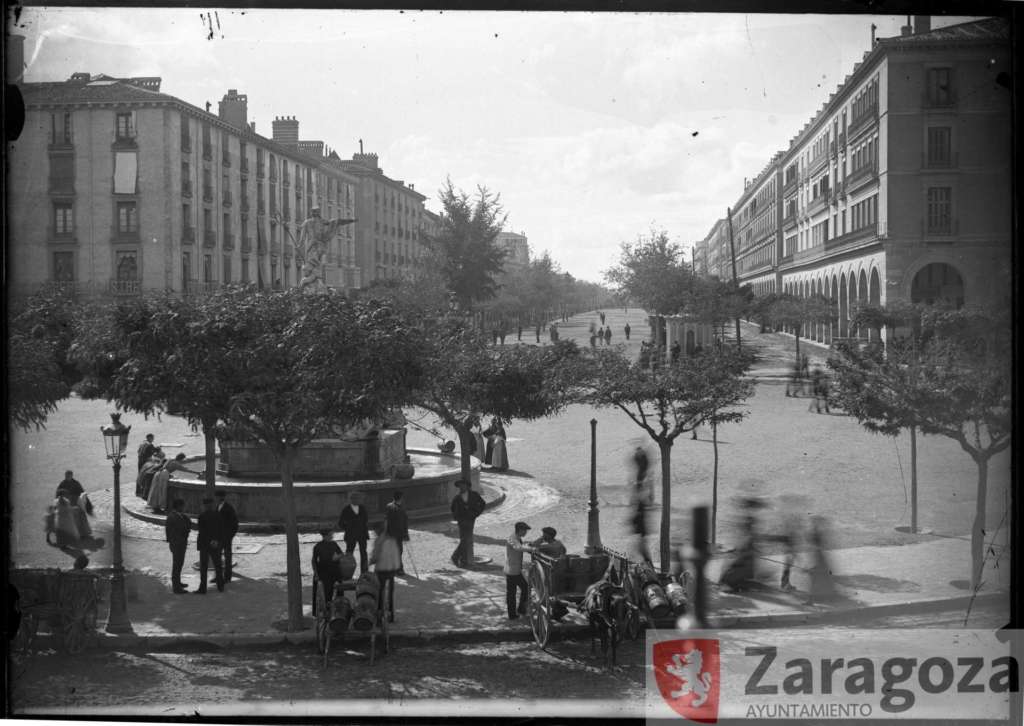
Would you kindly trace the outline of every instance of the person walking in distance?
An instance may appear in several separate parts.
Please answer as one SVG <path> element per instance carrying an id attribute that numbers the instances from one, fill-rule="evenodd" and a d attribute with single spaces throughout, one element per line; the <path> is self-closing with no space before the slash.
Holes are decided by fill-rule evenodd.
<path id="1" fill-rule="evenodd" d="M 196 594 L 207 594 L 208 570 L 211 560 L 214 566 L 215 574 L 215 583 L 219 592 L 224 590 L 223 568 L 221 557 L 221 547 L 223 539 L 223 523 L 220 515 L 216 510 L 214 498 L 203 498 L 204 511 L 198 516 L 197 548 L 199 552 L 200 584 Z"/>
<path id="2" fill-rule="evenodd" d="M 504 567 L 504 573 L 506 577 L 506 599 L 508 619 L 515 620 L 521 615 L 525 615 L 528 598 L 528 584 L 522 572 L 524 553 L 537 551 L 534 547 L 522 541 L 530 527 L 526 523 L 520 521 L 515 524 L 513 533 L 506 542 L 506 563 Z M 516 604 L 516 590 L 520 591 L 518 608 Z"/>
<path id="3" fill-rule="evenodd" d="M 646 540 L 648 532 L 647 525 L 647 511 L 651 503 L 652 495 L 648 482 L 649 458 L 643 447 L 637 446 L 634 453 L 633 460 L 636 470 L 636 477 L 632 497 L 633 514 L 630 521 L 633 532 L 637 538 L 638 552 L 645 562 L 653 562 Z"/>
<path id="4" fill-rule="evenodd" d="M 351 554 L 358 545 L 360 557 L 360 574 L 368 572 L 367 544 L 369 537 L 368 513 L 362 503 L 363 499 L 361 492 L 351 492 L 349 502 L 341 511 L 338 522 L 338 528 L 344 531 L 344 541 L 346 545 L 346 553 Z"/>
<path id="5" fill-rule="evenodd" d="M 605 328 L 604 335 L 604 341 L 606 345 L 610 345 L 611 337 L 612 337 L 612 333 L 610 325 Z"/>
<path id="6" fill-rule="evenodd" d="M 484 511 L 486 505 L 480 494 L 472 490 L 469 482 L 460 478 L 455 484 L 459 491 L 452 501 L 451 510 L 458 527 L 459 537 L 459 545 L 451 556 L 451 560 L 457 567 L 472 568 L 474 564 L 473 553 L 473 531 L 476 518 Z"/>
<path id="7" fill-rule="evenodd" d="M 410 540 L 408 521 L 408 515 L 402 503 L 403 494 L 401 490 L 393 492 L 393 501 L 385 506 L 385 530 L 396 540 L 400 559 L 404 556 L 404 543 Z M 405 575 L 404 568 L 400 565 L 397 575 Z"/>
<path id="8" fill-rule="evenodd" d="M 175 498 L 172 503 L 171 508 L 165 520 L 165 537 L 172 555 L 172 567 L 171 572 L 172 590 L 174 594 L 184 594 L 187 590 L 187 586 L 181 582 L 181 574 L 187 549 L 189 536 L 192 526 L 191 520 L 184 512 L 184 500 L 180 498 Z"/>
<path id="9" fill-rule="evenodd" d="M 222 490 L 217 490 L 215 494 L 217 501 L 217 510 L 222 520 L 223 526 L 223 538 L 221 550 L 222 552 L 225 582 L 231 582 L 233 575 L 233 555 L 232 550 L 234 537 L 237 535 L 239 524 L 237 513 L 233 506 L 226 499 L 226 493 Z"/>
<path id="10" fill-rule="evenodd" d="M 631 328 L 628 322 L 624 325 L 624 328 L 623 330 L 627 343 L 630 339 Z"/>

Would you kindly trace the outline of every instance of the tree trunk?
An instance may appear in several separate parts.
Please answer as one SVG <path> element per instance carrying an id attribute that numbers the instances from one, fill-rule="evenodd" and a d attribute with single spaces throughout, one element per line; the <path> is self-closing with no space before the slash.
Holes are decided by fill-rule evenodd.
<path id="1" fill-rule="evenodd" d="M 917 445 L 916 426 L 910 426 L 909 430 L 910 434 L 911 472 L 911 532 L 915 534 L 918 530 L 918 509 L 917 505 L 918 501 L 917 462 Z"/>
<path id="2" fill-rule="evenodd" d="M 213 497 L 216 485 L 216 440 L 214 434 L 214 428 L 215 424 L 208 426 L 204 424 L 203 428 L 205 451 L 205 488 L 207 497 Z"/>
<path id="3" fill-rule="evenodd" d="M 460 456 L 461 478 L 466 481 L 472 483 L 471 449 L 475 446 L 475 439 L 470 428 L 458 425 L 453 426 L 458 436 L 460 448 Z M 477 452 L 477 458 L 483 461 L 484 452 Z"/>
<path id="4" fill-rule="evenodd" d="M 795 329 L 795 339 L 796 361 L 796 365 L 798 370 L 800 370 L 801 363 L 800 352 L 800 338 L 801 330 L 799 325 L 796 325 L 794 331 Z"/>
<path id="5" fill-rule="evenodd" d="M 303 629 L 302 585 L 299 544 L 293 485 L 293 468 L 296 451 L 290 447 L 281 453 L 280 463 L 281 467 L 282 491 L 285 519 L 287 588 L 288 602 L 288 632 L 295 632 Z"/>
<path id="6" fill-rule="evenodd" d="M 984 560 L 985 517 L 986 513 L 987 483 L 987 469 L 988 457 L 978 457 L 975 459 L 978 469 L 978 484 L 976 500 L 976 509 L 971 534 L 972 588 L 978 588 L 981 582 Z"/>
<path id="7" fill-rule="evenodd" d="M 660 452 L 662 480 L 661 524 L 660 525 L 659 550 L 662 572 L 670 572 L 670 553 L 671 495 L 671 457 L 672 441 L 658 440 Z"/>
<path id="8" fill-rule="evenodd" d="M 712 422 L 712 438 L 714 458 L 713 475 L 713 483 L 712 502 L 710 532 L 710 541 L 712 545 L 716 543 L 716 531 L 718 496 L 718 473 L 719 455 L 717 441 L 717 423 Z M 699 543 L 694 543 L 696 547 Z"/>

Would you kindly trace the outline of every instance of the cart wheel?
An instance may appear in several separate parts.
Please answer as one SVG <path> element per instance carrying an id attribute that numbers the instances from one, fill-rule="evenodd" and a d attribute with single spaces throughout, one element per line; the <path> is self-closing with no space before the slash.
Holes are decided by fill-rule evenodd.
<path id="1" fill-rule="evenodd" d="M 331 636 L 330 625 L 330 613 L 323 587 L 317 586 L 314 601 L 314 608 L 316 611 L 316 636 L 318 653 L 323 654 L 323 664 L 326 668 Z"/>
<path id="2" fill-rule="evenodd" d="M 530 594 L 530 604 L 529 615 L 535 640 L 542 649 L 549 643 L 551 628 L 550 597 L 546 587 L 542 566 L 538 562 L 534 562 L 531 566 L 528 579 Z"/>
<path id="3" fill-rule="evenodd" d="M 70 574 L 62 581 L 60 591 L 64 644 L 66 651 L 75 655 L 84 649 L 88 632 L 96 625 L 96 598 L 94 582 L 91 578 Z"/>
<path id="4" fill-rule="evenodd" d="M 86 631 L 83 616 L 76 616 L 64 618 L 63 635 L 63 639 L 65 650 L 70 654 L 78 654 L 83 650 L 85 645 Z"/>
<path id="5" fill-rule="evenodd" d="M 23 611 L 20 625 L 12 645 L 12 649 L 16 651 L 28 651 L 31 647 L 37 633 L 38 627 L 38 618 L 35 612 L 29 611 Z"/>

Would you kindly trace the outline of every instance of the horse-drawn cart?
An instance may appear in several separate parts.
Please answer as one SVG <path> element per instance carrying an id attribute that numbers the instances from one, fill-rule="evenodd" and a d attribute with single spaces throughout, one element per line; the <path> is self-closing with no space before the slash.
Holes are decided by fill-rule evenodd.
<path id="1" fill-rule="evenodd" d="M 21 620 L 14 642 L 14 649 L 21 650 L 30 648 L 42 622 L 51 633 L 59 637 L 64 649 L 73 654 L 81 652 L 96 629 L 98 609 L 97 573 L 81 570 L 62 570 L 54 568 L 28 568 L 11 570 L 11 582 L 17 589 Z"/>

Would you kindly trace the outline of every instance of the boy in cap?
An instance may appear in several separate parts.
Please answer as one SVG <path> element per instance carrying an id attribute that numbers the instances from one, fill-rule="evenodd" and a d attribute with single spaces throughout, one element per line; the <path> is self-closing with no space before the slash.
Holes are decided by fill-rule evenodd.
<path id="1" fill-rule="evenodd" d="M 558 558 L 566 555 L 567 551 L 563 543 L 556 539 L 557 531 L 552 527 L 542 527 L 542 537 L 531 543 L 540 553 L 554 558 Z"/>
<path id="2" fill-rule="evenodd" d="M 528 595 L 528 586 L 522 571 L 523 553 L 537 551 L 522 539 L 530 528 L 528 524 L 520 521 L 515 524 L 513 533 L 506 542 L 506 563 L 504 569 L 506 577 L 506 595 L 508 618 L 513 621 L 520 615 L 525 615 Z M 518 609 L 516 605 L 516 589 L 520 590 Z"/>

